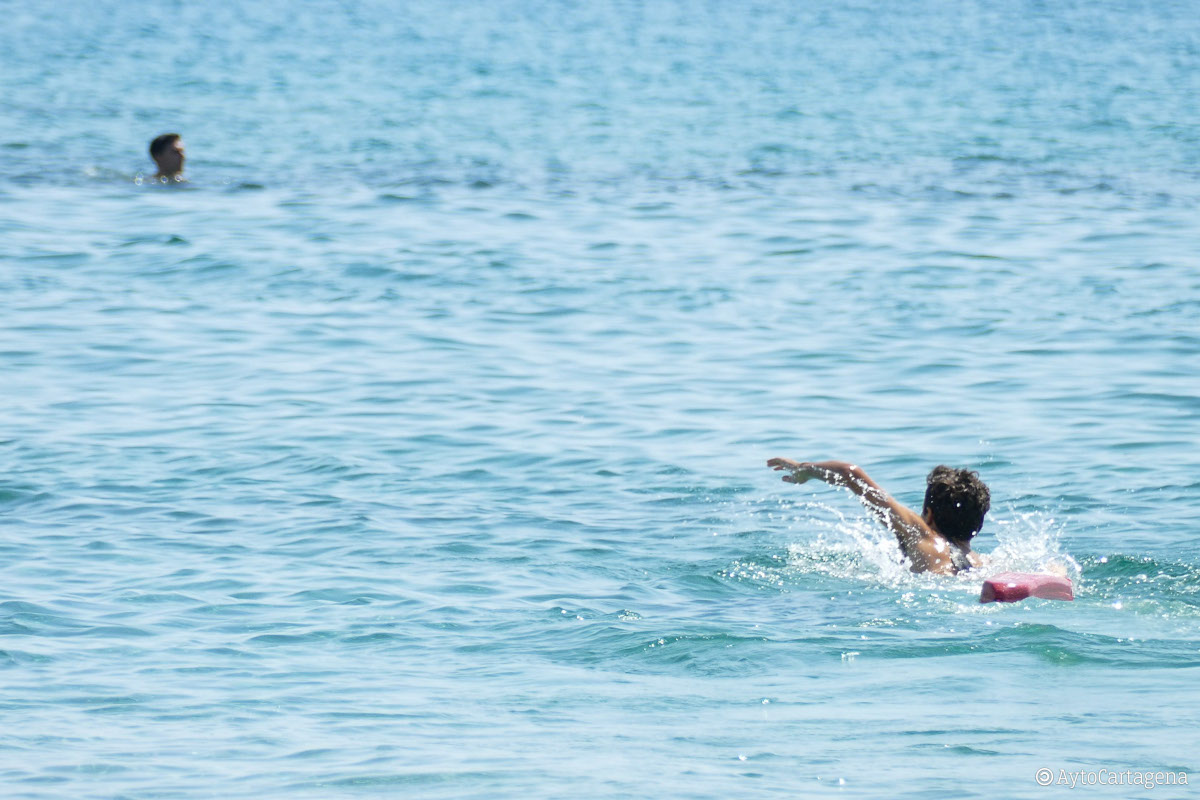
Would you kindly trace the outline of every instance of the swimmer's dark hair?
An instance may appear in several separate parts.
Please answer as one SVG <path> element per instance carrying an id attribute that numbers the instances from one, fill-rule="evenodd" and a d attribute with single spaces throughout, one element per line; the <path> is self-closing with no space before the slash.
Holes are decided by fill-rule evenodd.
<path id="1" fill-rule="evenodd" d="M 966 469 L 956 469 L 940 464 L 932 470 L 927 478 L 927 487 L 924 503 L 924 509 L 932 512 L 933 522 L 939 532 L 952 541 L 967 542 L 981 529 L 985 515 L 990 507 L 990 492 L 977 473 Z"/>
<path id="2" fill-rule="evenodd" d="M 158 155 L 168 149 L 177 141 L 182 137 L 177 133 L 165 133 L 154 138 L 149 146 L 149 153 L 151 157 L 157 159 Z"/>

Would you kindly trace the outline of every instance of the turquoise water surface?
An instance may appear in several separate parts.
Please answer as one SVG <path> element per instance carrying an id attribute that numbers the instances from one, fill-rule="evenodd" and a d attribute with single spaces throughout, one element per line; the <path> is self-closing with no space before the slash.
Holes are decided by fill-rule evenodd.
<path id="1" fill-rule="evenodd" d="M 1187 2 L 518 2 L 0 3 L 0 796 L 7 798 L 898 798 L 1189 797 L 1189 786 L 1037 786 L 1036 770 L 1200 773 L 1200 14 Z M 980 576 L 914 576 L 849 495 L 819 485 L 789 486 L 763 465 L 770 456 L 853 459 L 905 503 L 920 505 L 926 472 L 939 462 L 979 469 L 994 500 L 978 544 L 998 570 L 1064 566 L 1076 581 L 1077 601 L 979 606 Z M 190 183 L 155 185 L 145 144 L 168 129 L 185 135 Z"/>

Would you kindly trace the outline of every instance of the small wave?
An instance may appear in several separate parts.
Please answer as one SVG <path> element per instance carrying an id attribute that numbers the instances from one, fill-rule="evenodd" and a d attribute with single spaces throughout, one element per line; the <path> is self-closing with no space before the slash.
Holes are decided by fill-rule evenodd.
<path id="1" fill-rule="evenodd" d="M 30 664 L 46 664 L 54 662 L 57 658 L 46 654 L 10 649 L 0 649 L 0 667 L 9 666 L 14 666 Z"/>
<path id="2" fill-rule="evenodd" d="M 1019 621 L 1012 625 L 989 630 L 978 630 L 969 635 L 944 638 L 940 637 L 905 638 L 874 648 L 870 655 L 874 658 L 919 658 L 976 654 L 1024 653 L 1051 664 L 1067 666 L 1088 663 L 1135 669 L 1156 669 L 1193 668 L 1200 665 L 1200 657 L 1191 641 L 1160 637 L 1137 638 L 1087 631 L 1077 631 L 1051 624 Z"/>
<path id="3" fill-rule="evenodd" d="M 1077 594 L 1080 598 L 1101 602 L 1115 610 L 1127 613 L 1150 615 L 1163 620 L 1182 619 L 1193 620 L 1200 616 L 1200 567 L 1186 562 L 1160 559 L 1149 556 L 1134 556 L 1122 554 L 1102 555 L 1082 558 L 1081 569 L 1086 578 Z"/>

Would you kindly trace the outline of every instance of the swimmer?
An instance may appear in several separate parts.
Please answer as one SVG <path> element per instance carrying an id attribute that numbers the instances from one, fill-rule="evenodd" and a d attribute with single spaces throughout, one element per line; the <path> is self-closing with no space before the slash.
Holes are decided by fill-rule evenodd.
<path id="1" fill-rule="evenodd" d="M 841 461 L 798 462 L 782 458 L 772 458 L 766 464 L 778 471 L 787 471 L 783 481 L 800 484 L 814 478 L 835 486 L 845 486 L 859 496 L 865 507 L 897 536 L 903 554 L 910 562 L 912 571 L 951 575 L 982 565 L 981 556 L 970 549 L 970 540 L 981 529 L 984 517 L 990 506 L 990 492 L 976 472 L 937 465 L 929 474 L 922 513 L 918 515 L 892 498 L 858 466 Z"/>
<path id="2" fill-rule="evenodd" d="M 150 155 L 155 162 L 158 168 L 155 178 L 165 182 L 170 181 L 181 182 L 186 180 L 182 174 L 184 166 L 185 154 L 184 144 L 179 134 L 175 133 L 166 133 L 157 137 L 150 143 L 149 150 Z"/>

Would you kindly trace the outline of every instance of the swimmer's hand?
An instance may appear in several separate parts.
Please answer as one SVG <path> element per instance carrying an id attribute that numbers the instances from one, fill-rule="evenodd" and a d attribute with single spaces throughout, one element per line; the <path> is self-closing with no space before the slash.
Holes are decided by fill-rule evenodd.
<path id="1" fill-rule="evenodd" d="M 814 478 L 823 478 L 823 473 L 810 462 L 798 462 L 784 458 L 773 458 L 767 461 L 767 465 L 777 471 L 786 471 L 790 473 L 782 477 L 783 481 L 798 484 L 802 484 Z"/>

